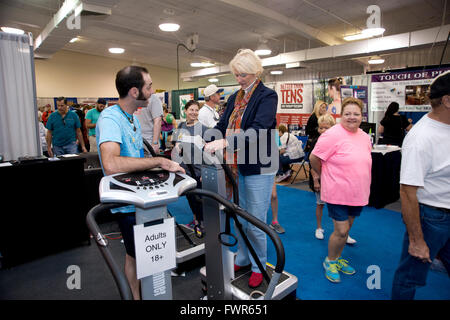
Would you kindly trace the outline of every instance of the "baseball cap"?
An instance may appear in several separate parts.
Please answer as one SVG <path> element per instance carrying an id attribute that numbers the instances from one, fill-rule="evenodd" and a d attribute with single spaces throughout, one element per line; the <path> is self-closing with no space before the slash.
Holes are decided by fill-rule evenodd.
<path id="1" fill-rule="evenodd" d="M 216 85 L 212 84 L 208 86 L 204 89 L 204 96 L 207 97 L 208 97 L 216 93 L 219 93 L 223 91 L 223 89 L 219 89 Z"/>
<path id="2" fill-rule="evenodd" d="M 434 99 L 439 98 L 446 95 L 450 95 L 450 71 L 446 71 L 448 72 L 443 73 L 434 79 L 434 80 L 431 84 L 429 97 L 430 99 Z"/>

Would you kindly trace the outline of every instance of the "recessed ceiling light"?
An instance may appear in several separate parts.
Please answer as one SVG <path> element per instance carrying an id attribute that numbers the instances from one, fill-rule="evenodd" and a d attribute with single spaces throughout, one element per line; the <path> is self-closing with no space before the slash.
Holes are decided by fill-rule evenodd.
<path id="1" fill-rule="evenodd" d="M 214 64 L 209 62 L 193 62 L 189 65 L 191 65 L 191 67 L 210 67 L 214 66 Z"/>
<path id="2" fill-rule="evenodd" d="M 210 82 L 217 82 L 220 80 L 216 78 L 211 78 L 207 80 Z"/>
<path id="3" fill-rule="evenodd" d="M 272 70 L 270 73 L 273 75 L 279 75 L 283 74 L 283 71 L 281 70 Z"/>
<path id="4" fill-rule="evenodd" d="M 355 34 L 344 36 L 344 40 L 349 41 L 359 40 L 364 39 L 370 38 L 371 36 L 367 34 L 357 33 L 359 34 Z"/>
<path id="5" fill-rule="evenodd" d="M 180 26 L 179 24 L 173 23 L 163 23 L 159 25 L 159 27 L 162 31 L 169 32 L 174 32 L 179 30 Z"/>
<path id="6" fill-rule="evenodd" d="M 122 48 L 109 48 L 109 52 L 115 54 L 120 54 L 124 53 L 125 50 Z"/>
<path id="7" fill-rule="evenodd" d="M 24 34 L 24 30 L 16 28 L 6 27 L 1 27 L 1 29 L 3 32 L 15 34 L 20 34 L 18 35 Z"/>
<path id="8" fill-rule="evenodd" d="M 271 50 L 269 49 L 257 49 L 259 50 L 255 50 L 255 54 L 259 56 L 263 56 L 272 54 L 271 53 Z"/>
<path id="9" fill-rule="evenodd" d="M 348 41 L 352 41 L 357 40 L 366 39 L 383 34 L 385 30 L 384 28 L 369 28 L 362 30 L 360 33 L 344 36 L 344 40 Z"/>
<path id="10" fill-rule="evenodd" d="M 270 55 L 272 52 L 270 48 L 267 44 L 267 40 L 262 38 L 261 38 L 257 47 L 255 51 L 255 54 L 259 56 L 263 56 Z"/>
<path id="11" fill-rule="evenodd" d="M 385 60 L 379 56 L 372 56 L 368 61 L 369 64 L 381 64 L 385 62 Z"/>
<path id="12" fill-rule="evenodd" d="M 361 31 L 362 34 L 366 34 L 371 36 L 375 36 L 382 35 L 385 31 L 385 29 L 383 28 L 367 28 Z"/>

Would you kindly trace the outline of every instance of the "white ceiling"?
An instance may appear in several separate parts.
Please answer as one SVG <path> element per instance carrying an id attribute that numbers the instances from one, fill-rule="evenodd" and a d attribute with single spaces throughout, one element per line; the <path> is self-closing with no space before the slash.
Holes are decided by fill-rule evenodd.
<path id="1" fill-rule="evenodd" d="M 366 8 L 372 4 L 379 5 L 382 13 L 381 23 L 386 30 L 384 36 L 425 29 L 450 23 L 450 2 L 444 11 L 446 0 L 267 0 L 83 0 L 84 3 L 111 8 L 112 15 L 95 17 L 82 17 L 82 28 L 75 33 L 82 39 L 74 43 L 66 43 L 61 49 L 161 66 L 176 69 L 177 44 L 185 42 L 189 36 L 196 32 L 199 36 L 199 42 L 194 54 L 179 48 L 180 73 L 195 70 L 188 64 L 194 60 L 207 59 L 219 64 L 227 64 L 239 48 L 250 48 L 255 49 L 261 37 L 265 37 L 274 54 L 326 46 L 332 44 L 344 43 L 343 36 L 365 28 L 367 19 Z M 0 0 L 0 25 L 20 27 L 37 37 L 63 3 L 63 0 Z M 174 33 L 166 33 L 159 30 L 159 23 L 169 17 L 181 25 L 180 30 Z M 125 53 L 121 55 L 109 54 L 108 47 L 125 47 Z M 173 15 L 167 15 L 167 9 L 173 10 Z"/>

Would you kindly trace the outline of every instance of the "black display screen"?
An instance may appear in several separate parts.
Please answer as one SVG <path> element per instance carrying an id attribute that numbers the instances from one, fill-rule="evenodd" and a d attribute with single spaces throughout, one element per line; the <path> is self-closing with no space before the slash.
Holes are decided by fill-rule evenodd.
<path id="1" fill-rule="evenodd" d="M 118 181 L 125 184 L 133 186 L 149 186 L 158 185 L 167 181 L 169 177 L 169 173 L 165 171 L 161 170 L 162 171 L 149 171 L 130 173 L 120 175 L 113 177 Z"/>

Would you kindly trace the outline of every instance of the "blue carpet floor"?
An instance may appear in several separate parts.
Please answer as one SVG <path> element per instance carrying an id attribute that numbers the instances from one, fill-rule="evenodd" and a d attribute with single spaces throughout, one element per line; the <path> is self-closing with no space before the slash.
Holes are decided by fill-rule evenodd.
<path id="1" fill-rule="evenodd" d="M 355 245 L 345 247 L 342 256 L 350 262 L 357 271 L 353 276 L 341 275 L 341 280 L 339 284 L 332 283 L 325 278 L 322 263 L 327 253 L 328 238 L 334 228 L 325 206 L 322 222 L 325 233 L 325 240 L 318 240 L 313 236 L 316 227 L 315 210 L 315 197 L 313 193 L 283 186 L 277 186 L 279 202 L 279 222 L 286 230 L 286 234 L 279 235 L 285 248 L 286 258 L 285 270 L 297 276 L 299 281 L 297 292 L 297 298 L 308 300 L 389 300 L 393 277 L 398 264 L 405 227 L 402 221 L 400 213 L 384 209 L 365 207 L 360 217 L 356 219 L 349 235 L 358 241 Z M 450 279 L 446 274 L 430 270 L 426 286 L 417 290 L 415 299 L 426 300 L 450 300 Z M 185 197 L 167 207 L 179 223 L 189 223 L 192 219 L 192 215 Z M 372 265 L 379 269 L 380 281 L 380 288 L 369 289 L 367 284 L 373 284 L 375 275 Z M 268 262 L 275 263 L 276 257 L 274 247 L 269 240 L 268 247 Z M 271 220 L 271 210 L 268 214 L 268 224 Z"/>

